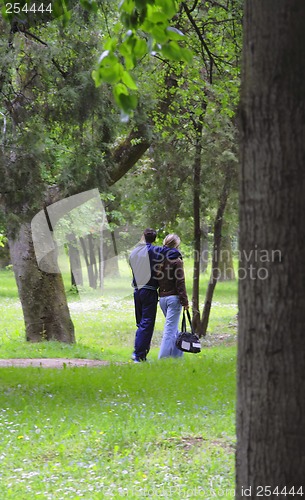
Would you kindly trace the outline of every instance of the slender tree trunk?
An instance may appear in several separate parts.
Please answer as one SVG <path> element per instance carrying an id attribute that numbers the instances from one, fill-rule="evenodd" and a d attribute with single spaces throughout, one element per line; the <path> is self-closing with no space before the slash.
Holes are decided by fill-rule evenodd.
<path id="1" fill-rule="evenodd" d="M 222 231 L 223 219 L 224 214 L 230 189 L 232 169 L 228 165 L 220 199 L 220 203 L 217 212 L 214 224 L 214 239 L 213 244 L 212 267 L 210 279 L 208 284 L 202 316 L 200 324 L 199 333 L 200 337 L 206 335 L 209 319 L 214 291 L 219 277 L 219 269 L 220 253 L 222 236 L 221 231 Z"/>
<path id="2" fill-rule="evenodd" d="M 99 261 L 99 286 L 101 290 L 103 289 L 104 285 L 104 258 L 103 239 L 103 230 L 99 239 L 98 259 Z"/>
<path id="3" fill-rule="evenodd" d="M 200 272 L 203 273 L 207 270 L 209 257 L 208 235 L 208 225 L 203 220 L 201 227 L 201 243 L 200 264 Z"/>
<path id="4" fill-rule="evenodd" d="M 81 261 L 80 255 L 78 247 L 77 240 L 73 233 L 68 235 L 67 234 L 68 248 L 69 260 L 70 264 L 71 280 L 72 285 L 77 287 L 78 285 L 83 286 L 83 279 Z"/>
<path id="5" fill-rule="evenodd" d="M 23 223 L 14 237 L 10 230 L 8 236 L 11 259 L 15 275 L 24 316 L 26 331 L 26 340 L 34 342 L 38 342 L 44 339 L 49 340 L 57 340 L 63 342 L 72 343 L 75 341 L 73 324 L 71 320 L 67 304 L 65 292 L 61 274 L 52 274 L 43 272 L 38 268 L 34 250 L 31 232 L 31 228 L 29 223 Z"/>
<path id="6" fill-rule="evenodd" d="M 231 237 L 226 234 L 222 236 L 219 263 L 218 261 L 219 276 L 218 281 L 229 281 L 235 279 L 235 274 L 233 262 L 232 247 Z"/>
<path id="7" fill-rule="evenodd" d="M 202 141 L 202 131 L 203 127 L 201 121 L 196 126 L 196 140 L 194 164 L 193 185 L 193 203 L 194 225 L 194 256 L 193 279 L 193 292 L 192 296 L 193 314 L 192 323 L 194 331 L 198 331 L 200 323 L 199 298 L 200 263 L 201 243 L 201 229 L 200 225 L 201 207 L 200 197 L 201 179 L 201 163 Z"/>
<path id="8" fill-rule="evenodd" d="M 87 238 L 89 250 L 89 259 L 90 267 L 92 270 L 92 288 L 96 289 L 97 287 L 98 274 L 97 261 L 96 263 L 95 249 L 94 240 L 92 234 L 88 234 Z"/>
<path id="9" fill-rule="evenodd" d="M 114 252 L 113 265 L 113 275 L 117 277 L 120 277 L 119 264 L 118 254 L 118 250 L 116 240 L 114 231 L 111 231 L 111 238 Z"/>
<path id="10" fill-rule="evenodd" d="M 114 231 L 109 231 L 109 240 L 104 241 L 104 247 L 103 251 L 104 255 L 104 276 L 115 277 L 120 277 L 119 267 L 118 252 L 116 240 Z"/>
<path id="11" fill-rule="evenodd" d="M 270 485 L 271 498 L 304 498 L 305 458 L 305 268 L 304 264 L 305 230 L 304 218 L 305 210 L 305 95 L 304 91 L 305 71 L 305 2 L 298 0 L 273 0 L 253 2 L 248 0 L 245 5 L 245 28 L 242 95 L 240 108 L 241 150 L 240 216 L 239 323 L 238 358 L 237 451 L 236 469 L 237 473 L 236 499 L 244 500 L 244 488 L 251 488 L 249 498 L 267 497 L 265 488 Z M 261 259 L 262 254 L 269 255 L 269 260 Z"/>
<path id="12" fill-rule="evenodd" d="M 94 288 L 94 280 L 93 269 L 91 265 L 90 264 L 90 259 L 87 248 L 86 243 L 86 239 L 82 237 L 79 237 L 84 257 L 87 269 L 88 278 L 89 282 L 89 286 L 92 288 Z"/>

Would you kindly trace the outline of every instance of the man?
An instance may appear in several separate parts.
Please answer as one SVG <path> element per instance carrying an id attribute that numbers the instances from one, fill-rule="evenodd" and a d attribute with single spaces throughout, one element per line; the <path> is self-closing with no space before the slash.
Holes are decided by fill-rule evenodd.
<path id="1" fill-rule="evenodd" d="M 145 361 L 149 351 L 155 323 L 158 299 L 158 292 L 157 294 L 158 282 L 156 277 L 157 265 L 163 260 L 165 255 L 170 255 L 170 258 L 176 258 L 180 256 L 180 252 L 175 249 L 170 249 L 166 247 L 153 246 L 157 234 L 155 230 L 148 228 L 144 232 L 139 245 L 131 252 L 129 261 L 133 274 L 134 300 L 137 330 L 135 336 L 134 352 L 132 357 L 135 362 Z"/>

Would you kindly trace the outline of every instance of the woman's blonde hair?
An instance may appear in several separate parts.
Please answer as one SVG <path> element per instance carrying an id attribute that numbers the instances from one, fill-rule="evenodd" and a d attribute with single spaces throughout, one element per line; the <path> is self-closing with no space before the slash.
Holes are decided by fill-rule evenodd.
<path id="1" fill-rule="evenodd" d="M 164 238 L 163 243 L 163 245 L 172 248 L 178 248 L 180 244 L 181 241 L 178 235 L 174 234 L 169 234 Z"/>

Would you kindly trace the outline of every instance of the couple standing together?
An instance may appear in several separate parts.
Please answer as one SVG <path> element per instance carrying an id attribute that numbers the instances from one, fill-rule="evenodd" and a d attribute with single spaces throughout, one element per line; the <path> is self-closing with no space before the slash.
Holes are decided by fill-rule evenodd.
<path id="1" fill-rule="evenodd" d="M 158 359 L 165 357 L 179 357 L 184 354 L 176 347 L 175 343 L 178 333 L 178 327 L 182 307 L 188 309 L 188 299 L 186 290 L 183 263 L 181 254 L 178 248 L 180 244 L 180 238 L 174 234 L 167 235 L 163 242 L 163 247 L 153 245 L 156 238 L 156 231 L 152 229 L 145 229 L 140 244 L 131 252 L 129 260 L 133 275 L 134 299 L 137 329 L 135 337 L 134 353 L 132 357 L 135 362 L 145 361 L 149 351 L 155 323 L 159 289 L 160 306 L 165 317 L 165 325 Z"/>

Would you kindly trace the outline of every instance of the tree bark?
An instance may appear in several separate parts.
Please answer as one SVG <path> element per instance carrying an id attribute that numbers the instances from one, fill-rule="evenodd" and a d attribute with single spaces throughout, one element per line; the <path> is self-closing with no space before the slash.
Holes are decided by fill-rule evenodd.
<path id="1" fill-rule="evenodd" d="M 193 204 L 194 226 L 194 256 L 193 279 L 193 288 L 192 299 L 193 313 L 192 324 L 194 331 L 198 331 L 200 323 L 199 298 L 200 265 L 201 243 L 201 229 L 200 225 L 201 207 L 200 193 L 201 187 L 201 164 L 202 142 L 202 132 L 203 126 L 201 122 L 195 125 L 196 135 L 194 166 L 193 179 Z"/>
<path id="2" fill-rule="evenodd" d="M 118 145 L 113 152 L 112 157 L 114 163 L 112 169 L 108 173 L 109 178 L 108 181 L 108 185 L 113 185 L 127 173 L 137 162 L 144 154 L 151 145 L 151 139 L 148 138 L 148 132 L 144 129 L 141 130 L 133 129 L 123 142 Z"/>
<path id="3" fill-rule="evenodd" d="M 87 245 L 86 244 L 87 238 L 80 237 L 79 239 L 80 241 L 86 265 L 88 277 L 89 285 L 93 289 L 97 287 L 94 285 L 95 281 L 94 275 L 93 268 L 90 264 L 90 257 L 88 253 Z"/>
<path id="4" fill-rule="evenodd" d="M 89 257 L 90 267 L 92 270 L 92 275 L 93 279 L 92 288 L 96 289 L 97 288 L 98 274 L 98 269 L 96 260 L 95 249 L 94 240 L 92 234 L 88 234 L 87 237 L 89 252 Z"/>
<path id="5" fill-rule="evenodd" d="M 109 231 L 109 235 L 110 241 L 105 241 L 103 250 L 104 260 L 104 276 L 107 277 L 117 278 L 120 277 L 118 251 L 115 235 L 114 231 Z"/>
<path id="6" fill-rule="evenodd" d="M 305 446 L 305 339 L 304 333 L 305 317 L 305 272 L 304 259 L 305 237 L 305 167 L 305 95 L 304 91 L 305 71 L 305 3 L 299 0 L 275 0 L 252 2 L 248 0 L 245 5 L 245 24 L 243 78 L 240 112 L 241 148 L 240 219 L 240 237 L 238 367 L 237 441 L 237 476 L 236 499 L 244 499 L 243 488 L 252 488 L 250 498 L 257 498 L 259 488 L 270 485 L 273 490 L 278 486 L 279 490 L 303 487 L 304 496 Z M 284 495 L 271 494 L 270 498 L 288 498 Z"/>
<path id="7" fill-rule="evenodd" d="M 200 272 L 203 273 L 207 270 L 209 258 L 208 232 L 209 234 L 208 226 L 203 219 L 201 226 L 201 242 L 200 263 Z"/>
<path id="8" fill-rule="evenodd" d="M 26 338 L 28 341 L 37 342 L 44 340 L 57 340 L 62 342 L 71 343 L 75 341 L 73 324 L 71 320 L 66 298 L 62 277 L 60 273 L 54 274 L 43 272 L 38 268 L 32 240 L 31 227 L 29 223 L 23 223 L 20 226 L 16 235 L 9 231 L 8 237 L 10 253 L 24 316 L 26 331 Z M 56 260 L 56 254 L 52 257 Z"/>
<path id="9" fill-rule="evenodd" d="M 222 235 L 220 252 L 220 256 L 218 264 L 219 274 L 218 281 L 222 282 L 225 281 L 231 281 L 235 279 L 235 274 L 233 262 L 232 247 L 231 237 L 228 234 Z"/>
<path id="10" fill-rule="evenodd" d="M 66 236 L 68 243 L 68 250 L 70 266 L 71 276 L 71 284 L 77 287 L 78 285 L 83 286 L 83 279 L 81 261 L 77 240 L 74 234 L 72 233 Z"/>

